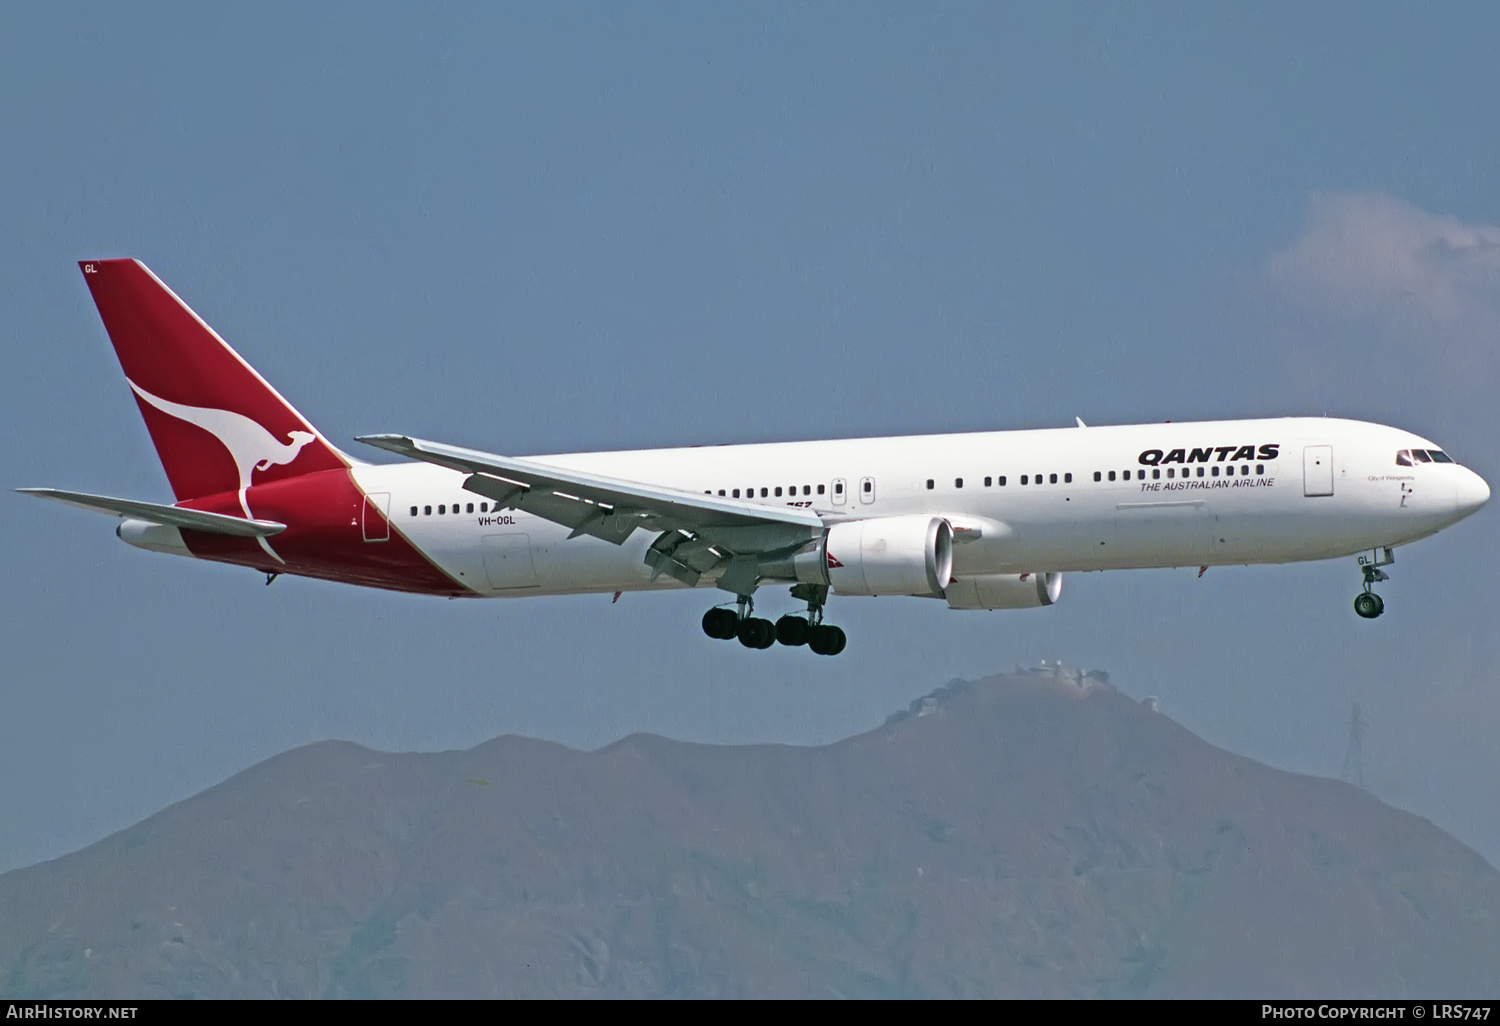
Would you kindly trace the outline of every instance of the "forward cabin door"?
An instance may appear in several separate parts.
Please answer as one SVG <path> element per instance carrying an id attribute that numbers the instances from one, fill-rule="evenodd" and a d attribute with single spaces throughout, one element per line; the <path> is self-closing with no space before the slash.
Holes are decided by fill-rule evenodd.
<path id="1" fill-rule="evenodd" d="M 365 542 L 385 542 L 389 540 L 389 513 L 391 494 L 383 492 L 367 493 L 364 500 L 362 514 L 362 524 L 363 538 Z"/>
<path id="2" fill-rule="evenodd" d="M 1334 477 L 1332 451 L 1332 446 L 1326 445 L 1304 447 L 1304 495 L 1310 497 L 1334 495 Z"/>

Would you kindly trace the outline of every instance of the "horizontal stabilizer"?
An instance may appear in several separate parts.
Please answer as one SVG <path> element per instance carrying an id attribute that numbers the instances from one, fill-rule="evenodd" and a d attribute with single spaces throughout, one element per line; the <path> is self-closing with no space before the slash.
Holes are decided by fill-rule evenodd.
<path id="1" fill-rule="evenodd" d="M 17 492 L 59 502 L 87 510 L 143 520 L 157 524 L 215 534 L 242 537 L 268 537 L 281 533 L 287 526 L 278 522 L 243 518 L 167 505 L 47 488 L 21 488 Z"/>

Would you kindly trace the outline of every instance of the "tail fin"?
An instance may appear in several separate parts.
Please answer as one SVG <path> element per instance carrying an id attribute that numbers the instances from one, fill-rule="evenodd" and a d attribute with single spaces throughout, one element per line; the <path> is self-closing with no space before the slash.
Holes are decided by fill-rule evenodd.
<path id="1" fill-rule="evenodd" d="M 81 262 L 82 271 L 178 501 L 233 491 L 307 473 L 347 466 L 350 462 L 143 264 L 131 258 Z"/>

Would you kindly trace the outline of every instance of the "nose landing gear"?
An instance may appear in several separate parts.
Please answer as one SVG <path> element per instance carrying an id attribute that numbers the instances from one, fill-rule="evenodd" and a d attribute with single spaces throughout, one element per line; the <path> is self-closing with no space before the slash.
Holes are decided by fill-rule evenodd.
<path id="1" fill-rule="evenodd" d="M 1371 591 L 1358 594 L 1354 601 L 1354 609 L 1360 617 L 1370 619 L 1376 618 L 1382 614 L 1384 607 L 1384 603 L 1380 596 Z"/>
<path id="2" fill-rule="evenodd" d="M 1389 580 L 1389 576 L 1381 568 L 1395 563 L 1392 547 L 1384 547 L 1367 556 L 1362 554 L 1358 559 L 1363 575 L 1363 590 L 1354 600 L 1354 610 L 1361 618 L 1372 619 L 1380 616 L 1384 610 L 1384 603 L 1380 596 L 1373 591 L 1374 584 Z"/>

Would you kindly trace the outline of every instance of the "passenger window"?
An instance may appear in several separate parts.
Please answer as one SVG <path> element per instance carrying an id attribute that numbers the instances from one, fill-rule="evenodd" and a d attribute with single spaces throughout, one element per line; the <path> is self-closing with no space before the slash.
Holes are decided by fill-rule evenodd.
<path id="1" fill-rule="evenodd" d="M 806 496 L 811 494 L 811 486 L 807 485 L 803 485 L 803 495 Z"/>
<path id="2" fill-rule="evenodd" d="M 1137 479 L 1141 480 L 1145 480 L 1145 469 L 1137 470 Z"/>
<path id="3" fill-rule="evenodd" d="M 782 486 L 777 486 L 774 490 L 774 494 L 777 498 L 782 496 Z"/>
<path id="4" fill-rule="evenodd" d="M 1151 473 L 1153 479 L 1160 479 L 1161 475 L 1161 471 L 1157 468 L 1153 468 Z"/>
<path id="5" fill-rule="evenodd" d="M 768 487 L 761 487 L 760 492 L 760 497 L 768 497 Z"/>
<path id="6" fill-rule="evenodd" d="M 446 505 L 441 505 L 441 503 L 438 507 L 438 511 L 439 515 L 445 515 L 446 511 Z"/>
<path id="7" fill-rule="evenodd" d="M 1412 462 L 1410 458 L 1410 450 L 1400 450 L 1396 455 L 1396 465 L 1401 466 L 1412 466 Z"/>
<path id="8" fill-rule="evenodd" d="M 474 513 L 474 504 L 471 502 L 466 504 L 466 512 L 470 513 Z"/>
<path id="9" fill-rule="evenodd" d="M 870 493 L 872 490 L 872 482 L 866 479 L 863 483 L 863 491 L 866 493 Z"/>
<path id="10" fill-rule="evenodd" d="M 992 487 L 992 477 L 986 476 L 984 479 L 984 487 Z"/>
<path id="11" fill-rule="evenodd" d="M 926 490 L 934 490 L 935 485 L 934 479 L 926 479 Z"/>
<path id="12" fill-rule="evenodd" d="M 1248 476 L 1250 472 L 1250 469 L 1248 465 L 1241 465 L 1240 472 L 1241 476 Z"/>
<path id="13" fill-rule="evenodd" d="M 817 484 L 817 494 L 823 495 L 825 491 L 825 486 L 822 484 Z"/>
<path id="14" fill-rule="evenodd" d="M 955 479 L 955 485 L 954 485 L 956 489 L 962 489 L 963 485 L 963 480 L 961 477 Z"/>
<path id="15" fill-rule="evenodd" d="M 1108 480 L 1112 482 L 1116 480 L 1116 472 L 1112 470 L 1113 471 L 1108 472 Z M 1096 479 L 1097 481 L 1097 474 Z"/>
<path id="16" fill-rule="evenodd" d="M 432 507 L 429 505 L 424 506 L 424 515 L 432 515 Z"/>
<path id="17" fill-rule="evenodd" d="M 1024 486 L 1028 484 L 1028 475 L 1023 474 L 1020 478 L 1020 484 Z"/>
<path id="18" fill-rule="evenodd" d="M 1049 483 L 1056 484 L 1058 481 L 1058 475 L 1054 473 L 1049 475 Z"/>
<path id="19" fill-rule="evenodd" d="M 1174 477 L 1175 472 L 1175 468 L 1168 468 L 1166 472 L 1167 479 L 1170 479 Z"/>
<path id="20" fill-rule="evenodd" d="M 1220 476 L 1220 468 L 1217 464 L 1212 467 L 1212 476 L 1216 477 Z"/>
<path id="21" fill-rule="evenodd" d="M 1229 465 L 1224 468 L 1226 476 L 1234 476 L 1235 470 L 1234 465 Z"/>
<path id="22" fill-rule="evenodd" d="M 1265 469 L 1263 464 L 1256 464 L 1256 472 L 1257 476 L 1264 476 L 1264 469 Z"/>
<path id="23" fill-rule="evenodd" d="M 414 517 L 418 515 L 418 506 L 410 506 L 410 514 Z"/>
<path id="24" fill-rule="evenodd" d="M 1205 476 L 1205 469 L 1203 466 L 1199 466 L 1196 471 L 1196 476 L 1201 478 Z"/>
<path id="25" fill-rule="evenodd" d="M 1064 483 L 1072 483 L 1072 473 L 1065 473 L 1064 478 Z"/>
<path id="26" fill-rule="evenodd" d="M 1005 486 L 1007 482 L 1006 476 L 1002 475 L 997 478 L 997 482 L 999 486 Z"/>
<path id="27" fill-rule="evenodd" d="M 1414 460 L 1419 463 L 1426 463 L 1431 462 L 1431 458 L 1425 450 L 1413 449 L 1411 453 Z"/>
<path id="28" fill-rule="evenodd" d="M 736 488 L 732 490 L 732 497 L 739 498 L 741 494 L 740 489 Z"/>
<path id="29" fill-rule="evenodd" d="M 1451 463 L 1455 462 L 1445 452 L 1437 450 L 1432 450 L 1428 452 L 1434 462 L 1445 463 Z"/>
<path id="30" fill-rule="evenodd" d="M 725 490 L 723 489 L 719 489 L 717 494 L 721 497 L 725 497 Z"/>

